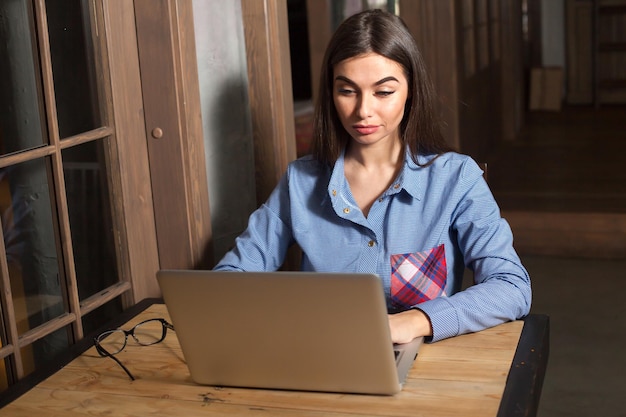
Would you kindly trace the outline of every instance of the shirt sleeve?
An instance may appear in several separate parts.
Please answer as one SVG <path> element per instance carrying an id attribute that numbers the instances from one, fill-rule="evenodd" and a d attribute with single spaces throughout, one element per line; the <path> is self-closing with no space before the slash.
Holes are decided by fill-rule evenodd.
<path id="1" fill-rule="evenodd" d="M 213 269 L 217 270 L 246 271 L 273 271 L 279 269 L 283 263 L 288 249 L 293 242 L 293 234 L 288 220 L 290 207 L 287 175 L 285 173 L 266 202 L 251 214 L 246 230 L 236 238 L 234 247 L 228 252 L 224 256 Z"/>
<path id="2" fill-rule="evenodd" d="M 455 236 L 466 266 L 473 271 L 475 285 L 448 297 L 440 297 L 414 306 L 425 312 L 430 318 L 433 331 L 432 342 L 461 334 L 479 331 L 509 321 L 521 318 L 529 313 L 531 302 L 531 288 L 530 277 L 521 262 L 513 246 L 513 238 L 510 226 L 501 216 L 499 208 L 478 166 L 469 159 L 463 166 L 458 183 L 458 204 L 453 213 L 450 232 Z"/>

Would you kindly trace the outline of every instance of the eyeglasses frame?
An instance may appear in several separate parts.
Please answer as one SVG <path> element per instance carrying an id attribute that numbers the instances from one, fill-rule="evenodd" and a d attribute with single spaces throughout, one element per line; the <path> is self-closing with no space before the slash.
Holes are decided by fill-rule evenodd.
<path id="1" fill-rule="evenodd" d="M 165 339 L 168 329 L 174 330 L 174 326 L 168 322 L 163 318 L 151 318 L 138 323 L 129 330 L 125 330 L 121 328 L 118 328 L 105 331 L 94 337 L 94 345 L 98 353 L 103 357 L 108 357 L 112 359 L 124 370 L 131 380 L 135 381 L 135 378 L 128 369 L 115 355 L 120 352 L 126 347 L 128 336 L 132 336 L 136 343 L 141 346 L 148 346 L 160 343 Z M 159 339 L 151 343 L 145 344 L 140 342 L 135 335 L 136 328 L 150 321 L 159 321 L 162 325 L 162 334 Z M 124 342 L 121 348 L 117 352 L 113 353 L 108 352 L 101 344 L 100 341 L 105 339 L 107 334 L 120 331 L 124 333 Z"/>

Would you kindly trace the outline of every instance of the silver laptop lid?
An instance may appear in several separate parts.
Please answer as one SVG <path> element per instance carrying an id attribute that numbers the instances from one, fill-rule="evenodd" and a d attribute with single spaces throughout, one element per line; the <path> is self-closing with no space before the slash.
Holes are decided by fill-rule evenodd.
<path id="1" fill-rule="evenodd" d="M 299 272 L 235 272 L 162 270 L 158 272 L 157 277 L 193 381 L 199 384 L 301 390 L 380 394 L 393 394 L 401 389 L 389 332 L 386 305 L 380 281 L 376 275 L 366 274 L 311 273 Z M 416 354 L 405 355 L 411 364 Z"/>

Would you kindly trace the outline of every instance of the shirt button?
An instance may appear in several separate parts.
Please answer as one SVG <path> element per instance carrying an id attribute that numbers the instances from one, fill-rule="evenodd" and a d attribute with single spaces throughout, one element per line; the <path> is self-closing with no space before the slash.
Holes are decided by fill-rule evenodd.
<path id="1" fill-rule="evenodd" d="M 368 244 L 369 247 L 373 247 L 375 244 L 376 243 L 372 240 L 371 239 L 368 243 Z"/>
<path id="2" fill-rule="evenodd" d="M 337 191 L 336 190 L 332 190 L 332 195 L 335 196 L 337 195 Z"/>
<path id="3" fill-rule="evenodd" d="M 350 213 L 350 208 L 344 208 L 343 212 L 346 214 Z"/>
<path id="4" fill-rule="evenodd" d="M 400 188 L 400 184 L 396 184 L 392 187 L 394 187 L 394 189 L 396 189 Z"/>
<path id="5" fill-rule="evenodd" d="M 382 197 L 378 199 L 378 202 L 383 202 L 383 198 Z"/>

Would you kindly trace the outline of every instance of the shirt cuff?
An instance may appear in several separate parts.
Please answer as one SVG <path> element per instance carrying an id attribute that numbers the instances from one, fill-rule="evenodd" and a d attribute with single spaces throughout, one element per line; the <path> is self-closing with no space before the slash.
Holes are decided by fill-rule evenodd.
<path id="1" fill-rule="evenodd" d="M 424 312 L 429 318 L 431 323 L 433 335 L 432 338 L 429 338 L 428 342 L 434 342 L 458 335 L 460 330 L 459 319 L 455 309 L 446 297 L 439 297 L 434 299 L 426 301 L 415 306 L 414 307 Z"/>

